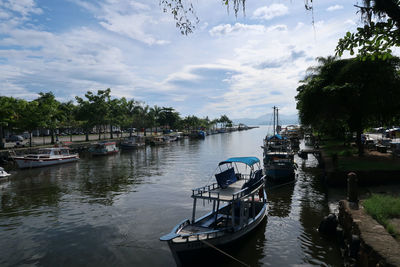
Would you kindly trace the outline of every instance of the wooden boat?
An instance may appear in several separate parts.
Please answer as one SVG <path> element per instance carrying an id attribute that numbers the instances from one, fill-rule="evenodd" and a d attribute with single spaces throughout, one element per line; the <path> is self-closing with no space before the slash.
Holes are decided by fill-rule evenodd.
<path id="1" fill-rule="evenodd" d="M 150 140 L 150 144 L 153 145 L 164 145 L 170 143 L 169 137 L 167 136 L 157 136 L 155 137 Z"/>
<path id="2" fill-rule="evenodd" d="M 9 176 L 12 174 L 10 174 L 5 171 L 3 167 L 0 167 L 0 178 L 4 178 Z"/>
<path id="3" fill-rule="evenodd" d="M 285 183 L 291 181 L 295 180 L 295 175 L 296 165 L 294 161 L 294 153 L 291 147 L 291 144 L 289 139 L 280 135 L 280 130 L 278 113 L 278 109 L 273 106 L 274 110 L 273 117 L 274 115 L 273 131 L 273 135 L 267 136 L 264 140 L 262 148 L 263 150 L 263 160 L 265 171 L 266 177 L 266 181 L 275 184 Z"/>
<path id="4" fill-rule="evenodd" d="M 125 139 L 120 143 L 120 148 L 124 150 L 127 150 L 139 148 L 145 146 L 145 142 L 142 137 L 137 136 L 133 136 Z"/>
<path id="5" fill-rule="evenodd" d="M 70 154 L 68 147 L 56 147 L 52 148 L 47 148 L 39 149 L 37 154 L 29 154 L 22 156 L 13 156 L 13 159 L 17 164 L 19 168 L 30 168 L 47 166 L 65 163 L 77 161 L 79 158 L 79 154 Z"/>
<path id="6" fill-rule="evenodd" d="M 196 262 L 204 258 L 204 254 L 213 251 L 212 247 L 218 247 L 222 248 L 230 245 L 246 235 L 260 224 L 267 214 L 267 200 L 264 179 L 259 159 L 255 157 L 240 157 L 238 158 L 230 158 L 219 163 L 219 173 L 215 175 L 217 182 L 199 188 L 193 189 L 191 197 L 194 199 L 192 218 L 183 221 L 174 227 L 170 233 L 161 237 L 160 240 L 167 242 L 173 255 L 175 260 L 178 265 Z M 212 203 L 212 208 L 210 212 L 196 219 L 196 205 L 205 201 Z M 247 171 L 242 172 L 245 168 L 246 166 Z"/>
<path id="7" fill-rule="evenodd" d="M 294 161 L 294 154 L 289 152 L 267 152 L 264 156 L 264 163 L 265 169 L 266 181 L 271 182 L 275 184 L 288 182 L 295 180 L 295 170 L 298 168 Z"/>
<path id="8" fill-rule="evenodd" d="M 116 148 L 116 142 L 112 142 L 102 141 L 104 142 L 99 142 L 94 144 L 94 146 L 90 147 L 88 151 L 94 156 L 104 155 L 115 154 L 113 153 L 118 153 L 119 150 L 117 146 Z"/>

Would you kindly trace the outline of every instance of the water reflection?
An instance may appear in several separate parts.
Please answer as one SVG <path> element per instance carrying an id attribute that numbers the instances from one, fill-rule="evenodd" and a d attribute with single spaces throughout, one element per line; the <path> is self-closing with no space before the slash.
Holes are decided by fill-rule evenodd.
<path id="1" fill-rule="evenodd" d="M 295 186 L 295 181 L 281 186 L 273 185 L 272 189 L 267 190 L 269 207 L 268 214 L 271 216 L 275 216 L 283 218 L 288 217 L 291 211 L 292 201 L 293 194 Z"/>
<path id="2" fill-rule="evenodd" d="M 82 156 L 81 160 L 75 163 L 30 170 L 18 170 L 0 191 L 0 230 L 2 238 L 0 242 L 0 266 L 29 265 L 51 266 L 55 265 L 74 266 L 86 265 L 105 266 L 174 266 L 174 261 L 167 245 L 158 240 L 161 235 L 167 233 L 180 221 L 191 216 L 192 209 L 191 189 L 206 184 L 215 179 L 213 175 L 219 161 L 235 156 L 256 156 L 262 159 L 262 140 L 266 132 L 265 127 L 253 130 L 208 136 L 205 140 L 182 140 L 166 146 L 152 147 L 148 146 L 137 150 L 123 151 L 116 155 L 101 157 Z M 316 230 L 320 220 L 329 212 L 325 190 L 308 170 L 314 166 L 311 159 L 300 168 L 298 180 L 294 183 L 268 192 L 270 204 L 268 218 L 248 236 L 230 250 L 235 257 L 252 266 L 323 265 L 341 265 L 340 254 L 333 244 L 319 236 Z M 236 262 L 222 256 L 221 266 L 240 266 Z"/>

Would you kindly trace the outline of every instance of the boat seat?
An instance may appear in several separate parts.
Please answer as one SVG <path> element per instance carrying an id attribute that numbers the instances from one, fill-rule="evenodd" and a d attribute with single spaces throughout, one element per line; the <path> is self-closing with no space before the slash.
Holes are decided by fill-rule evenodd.
<path id="1" fill-rule="evenodd" d="M 226 215 L 220 214 L 219 215 L 218 213 L 216 221 L 215 218 L 214 214 L 213 216 L 212 216 L 201 224 L 202 227 L 206 227 L 207 228 L 211 226 L 214 222 L 219 222 L 217 221 L 221 219 Z"/>
<path id="2" fill-rule="evenodd" d="M 231 184 L 237 181 L 237 178 L 235 174 L 234 168 L 232 167 L 220 173 L 216 174 L 215 175 L 218 184 L 221 188 L 225 188 L 227 187 Z"/>

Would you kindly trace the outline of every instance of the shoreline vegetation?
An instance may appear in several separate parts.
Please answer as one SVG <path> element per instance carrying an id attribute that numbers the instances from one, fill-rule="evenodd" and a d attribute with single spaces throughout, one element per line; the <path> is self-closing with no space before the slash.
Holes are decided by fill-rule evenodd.
<path id="1" fill-rule="evenodd" d="M 58 135 L 69 135 L 72 140 L 72 135 L 77 133 L 86 136 L 85 141 L 89 141 L 89 134 L 97 134 L 100 141 L 101 135 L 108 134 L 111 139 L 123 132 L 128 132 L 131 137 L 134 132 L 143 132 L 145 137 L 148 129 L 153 132 L 168 130 L 189 131 L 232 127 L 232 122 L 225 114 L 216 119 L 202 118 L 193 115 L 182 117 L 173 107 L 160 107 L 156 105 L 151 107 L 143 102 L 131 99 L 111 97 L 111 89 L 103 90 L 99 90 L 95 93 L 88 91 L 83 98 L 76 96 L 75 101 L 60 102 L 52 92 L 40 93 L 38 98 L 31 101 L 5 96 L 0 96 L 0 148 L 4 147 L 4 138 L 9 135 L 27 132 L 29 136 L 29 146 L 32 146 L 32 136 L 34 132 L 51 137 L 51 144 L 55 144 Z"/>
<path id="2" fill-rule="evenodd" d="M 375 220 L 385 227 L 389 234 L 390 234 L 400 242 L 400 229 L 396 229 L 396 226 L 389 220 L 394 219 L 400 219 L 400 198 L 398 195 L 397 197 L 388 195 L 377 194 L 373 194 L 371 197 L 363 201 L 363 205 L 368 214 L 372 216 Z"/>

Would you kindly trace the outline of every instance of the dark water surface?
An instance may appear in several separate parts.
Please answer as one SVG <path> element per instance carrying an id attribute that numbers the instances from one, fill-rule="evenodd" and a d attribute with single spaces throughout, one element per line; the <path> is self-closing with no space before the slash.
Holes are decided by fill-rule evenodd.
<path id="1" fill-rule="evenodd" d="M 232 156 L 258 156 L 262 161 L 262 140 L 267 131 L 266 126 L 252 130 L 208 136 L 205 140 L 183 140 L 164 147 L 148 147 L 138 150 L 105 157 L 83 157 L 79 162 L 44 168 L 14 171 L 9 181 L 0 183 L 0 266 L 175 266 L 174 261 L 166 243 L 160 242 L 159 237 L 169 232 L 179 222 L 191 216 L 192 202 L 190 196 L 192 188 L 202 186 L 211 181 L 218 162 Z M 297 183 L 268 191 L 269 213 L 267 220 L 246 239 L 243 245 L 236 248 L 234 256 L 252 266 L 301 266 L 305 265 L 328 266 L 341 266 L 342 262 L 339 251 L 335 244 L 321 237 L 316 230 L 323 217 L 329 213 L 328 201 L 324 189 L 308 170 L 316 165 L 316 160 L 309 159 L 304 166 L 301 159 L 296 158 L 299 167 Z M 225 266 L 239 266 L 234 262 L 229 260 Z"/>

